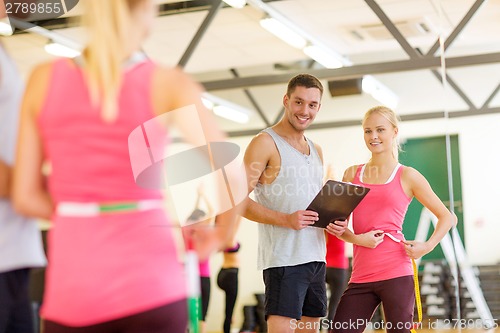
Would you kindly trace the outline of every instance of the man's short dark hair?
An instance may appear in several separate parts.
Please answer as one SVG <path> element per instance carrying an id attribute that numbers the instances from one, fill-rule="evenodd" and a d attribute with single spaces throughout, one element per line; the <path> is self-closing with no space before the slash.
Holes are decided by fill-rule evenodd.
<path id="1" fill-rule="evenodd" d="M 294 91 L 296 87 L 301 86 L 307 88 L 316 88 L 320 90 L 321 95 L 322 97 L 323 91 L 323 86 L 319 80 L 319 79 L 312 75 L 308 74 L 299 74 L 295 76 L 288 82 L 287 93 L 287 95 L 289 98 Z"/>

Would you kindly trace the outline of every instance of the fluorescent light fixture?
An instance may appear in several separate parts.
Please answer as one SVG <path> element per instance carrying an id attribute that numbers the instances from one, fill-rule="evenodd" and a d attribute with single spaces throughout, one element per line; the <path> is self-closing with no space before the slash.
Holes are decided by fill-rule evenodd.
<path id="1" fill-rule="evenodd" d="M 49 42 L 49 43 L 45 45 L 45 51 L 50 54 L 61 57 L 73 58 L 81 54 L 81 52 L 79 51 L 64 45 L 50 41 Z"/>
<path id="2" fill-rule="evenodd" d="M 214 104 L 212 101 L 206 98 L 202 97 L 202 102 L 207 109 L 212 110 L 215 105 Z"/>
<path id="3" fill-rule="evenodd" d="M 293 47 L 300 49 L 304 48 L 307 44 L 307 40 L 299 34 L 294 31 L 283 23 L 276 19 L 271 17 L 268 17 L 260 20 L 260 25 L 274 35 Z"/>
<path id="4" fill-rule="evenodd" d="M 371 95 L 371 96 L 382 104 L 394 110 L 397 106 L 399 101 L 399 97 L 393 92 L 379 81 L 374 78 L 373 76 L 369 75 L 364 75 L 362 82 L 362 90 L 367 93 Z"/>
<path id="5" fill-rule="evenodd" d="M 321 47 L 314 45 L 308 45 L 302 50 L 305 54 L 326 68 L 330 69 L 343 67 L 343 62 L 331 51 L 325 49 Z"/>
<path id="6" fill-rule="evenodd" d="M 202 101 L 205 106 L 213 111 L 217 116 L 222 117 L 229 120 L 243 124 L 248 122 L 250 117 L 251 111 L 241 106 L 216 96 L 208 93 L 203 93 L 202 97 Z"/>
<path id="7" fill-rule="evenodd" d="M 214 114 L 221 117 L 231 120 L 235 122 L 245 124 L 243 123 L 248 123 L 249 119 L 249 115 L 238 110 L 224 105 L 216 105 L 213 109 Z"/>
<path id="8" fill-rule="evenodd" d="M 0 19 L 0 35 L 7 36 L 9 36 L 13 34 L 13 29 L 9 22 L 9 20 L 6 16 L 5 18 Z"/>
<path id="9" fill-rule="evenodd" d="M 225 3 L 232 7 L 237 8 L 239 9 L 244 7 L 246 4 L 247 3 L 246 0 L 223 0 Z"/>
<path id="10" fill-rule="evenodd" d="M 328 53 L 332 53 L 344 66 L 348 66 L 352 64 L 348 59 L 344 57 L 332 50 L 313 34 L 311 34 L 296 23 L 285 16 L 277 9 L 264 0 L 246 0 L 249 5 L 264 12 L 268 18 L 260 21 L 261 26 L 267 29 L 280 38 L 287 41 L 290 45 L 303 50 L 308 44 L 320 47 Z M 313 59 L 328 68 L 336 68 L 336 64 L 331 64 L 332 60 L 322 60 L 320 61 Z M 302 52 L 320 53 L 320 51 L 312 50 L 304 51 Z M 276 27 L 276 33 L 270 30 L 274 28 L 268 28 L 265 26 Z M 286 31 L 278 34 L 281 30 Z M 313 57 L 306 53 L 309 57 Z"/>

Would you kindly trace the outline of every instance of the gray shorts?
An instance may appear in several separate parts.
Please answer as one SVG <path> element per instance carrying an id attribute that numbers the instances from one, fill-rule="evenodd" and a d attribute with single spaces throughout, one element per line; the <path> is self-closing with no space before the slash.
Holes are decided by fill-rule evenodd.
<path id="1" fill-rule="evenodd" d="M 313 317 L 325 317 L 327 308 L 327 300 L 325 280 L 326 271 L 324 262 L 312 262 L 294 266 L 274 267 L 263 270 L 263 276 L 265 287 L 265 316 L 275 315 L 293 318 L 300 320 L 302 316 Z"/>

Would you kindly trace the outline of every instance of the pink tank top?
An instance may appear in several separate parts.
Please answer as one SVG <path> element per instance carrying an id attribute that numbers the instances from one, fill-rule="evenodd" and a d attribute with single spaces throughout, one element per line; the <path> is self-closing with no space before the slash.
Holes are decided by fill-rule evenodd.
<path id="1" fill-rule="evenodd" d="M 201 261 L 199 263 L 199 271 L 200 277 L 210 277 L 210 266 L 209 259 L 205 259 L 207 260 Z"/>
<path id="2" fill-rule="evenodd" d="M 150 100 L 150 84 L 154 66 L 153 62 L 143 62 L 128 70 L 124 75 L 118 106 L 119 114 L 115 123 L 107 123 L 101 119 L 100 108 L 94 107 L 91 103 L 82 70 L 69 60 L 63 60 L 55 62 L 46 101 L 38 119 L 46 156 L 51 162 L 52 174 L 49 179 L 49 189 L 55 201 L 105 201 L 151 199 L 161 198 L 161 192 L 141 188 L 135 184 L 131 166 L 128 147 L 128 136 L 137 126 L 155 117 Z M 164 143 L 166 145 L 168 137 L 165 132 Z"/>
<path id="3" fill-rule="evenodd" d="M 49 256 L 42 316 L 47 319 L 71 326 L 86 326 L 142 312 L 185 298 L 186 290 L 183 267 L 178 259 L 169 218 L 161 208 L 127 213 L 113 213 L 92 217 L 66 217 L 55 215 L 48 238 Z M 144 61 L 125 71 L 119 98 L 119 115 L 115 123 L 106 123 L 101 119 L 100 110 L 92 106 L 82 70 L 68 59 L 62 59 L 54 62 L 47 96 L 38 120 L 38 124 L 45 153 L 51 164 L 52 171 L 49 182 L 49 190 L 56 203 L 61 201 L 94 202 L 124 201 L 163 198 L 159 190 L 147 190 L 135 185 L 128 150 L 128 136 L 137 126 L 155 117 L 150 101 L 152 76 L 155 66 L 151 61 Z M 167 134 L 164 129 L 163 141 L 167 143 Z"/>
<path id="4" fill-rule="evenodd" d="M 386 184 L 365 184 L 360 179 L 362 164 L 358 168 L 353 183 L 369 187 L 370 191 L 353 212 L 352 217 L 352 223 L 355 235 L 378 229 L 383 230 L 398 239 L 404 239 L 401 232 L 404 219 L 408 206 L 411 201 L 403 190 L 401 183 L 401 175 L 404 167 L 398 164 L 396 172 Z M 353 268 L 350 283 L 362 283 L 380 281 L 403 276 L 413 275 L 411 260 L 405 253 L 403 243 L 397 242 L 385 235 L 384 241 L 374 249 L 353 245 Z"/>

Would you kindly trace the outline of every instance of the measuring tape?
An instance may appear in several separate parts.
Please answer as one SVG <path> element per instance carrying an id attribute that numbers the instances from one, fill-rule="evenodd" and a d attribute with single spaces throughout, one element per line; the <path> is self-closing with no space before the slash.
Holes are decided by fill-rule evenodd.
<path id="1" fill-rule="evenodd" d="M 416 327 L 419 325 L 417 324 L 422 322 L 422 308 L 420 291 L 418 277 L 418 268 L 415 260 L 411 258 L 413 270 L 414 283 L 415 299 L 415 300 L 417 308 L 418 322 L 413 324 L 413 328 L 410 330 L 412 333 L 416 333 Z M 384 235 L 389 237 L 392 240 L 398 243 L 402 241 L 389 233 L 384 233 Z M 402 234 L 401 230 L 396 233 Z"/>
<path id="2" fill-rule="evenodd" d="M 417 324 L 422 322 L 422 308 L 420 292 L 418 277 L 418 268 L 415 260 L 411 258 L 413 269 L 414 283 L 415 297 L 416 307 L 417 305 L 418 322 L 413 324 L 413 328 L 411 330 L 412 333 L 416 333 L 416 327 L 419 325 Z"/>

